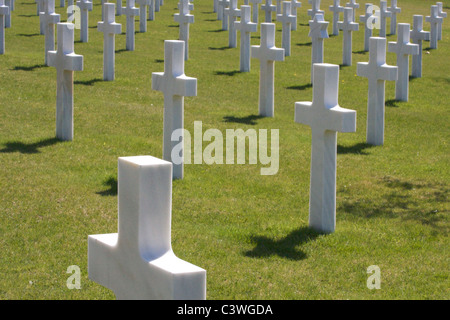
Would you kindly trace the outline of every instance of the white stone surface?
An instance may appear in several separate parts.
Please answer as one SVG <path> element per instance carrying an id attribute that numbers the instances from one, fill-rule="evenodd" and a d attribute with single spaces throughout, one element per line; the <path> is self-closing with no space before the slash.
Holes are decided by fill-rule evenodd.
<path id="1" fill-rule="evenodd" d="M 355 2 L 357 1 L 355 0 L 350 0 L 350 2 L 346 3 L 345 7 L 351 7 L 353 10 L 353 16 L 355 20 L 357 15 L 355 10 L 359 8 L 359 4 Z M 355 21 L 354 19 L 353 23 Z"/>
<path id="2" fill-rule="evenodd" d="M 122 15 L 122 0 L 116 0 L 116 15 L 118 16 Z"/>
<path id="3" fill-rule="evenodd" d="M 398 74 L 398 70 L 397 66 L 390 66 L 386 64 L 386 38 L 378 37 L 372 37 L 370 41 L 369 62 L 358 62 L 357 67 L 357 75 L 368 78 L 368 93 L 367 116 L 366 143 L 373 145 L 384 145 L 385 114 L 385 81 L 393 81 L 397 80 Z"/>
<path id="4" fill-rule="evenodd" d="M 261 6 L 261 10 L 265 12 L 265 20 L 263 20 L 267 23 L 271 23 L 272 21 L 272 12 L 275 12 L 276 10 L 276 5 L 272 5 L 272 0 L 265 0 L 263 4 Z"/>
<path id="5" fill-rule="evenodd" d="M 251 64 L 250 51 L 251 42 L 250 33 L 252 32 L 256 32 L 258 24 L 250 21 L 251 7 L 248 5 L 242 5 L 241 8 L 241 17 L 240 21 L 234 21 L 235 28 L 240 31 L 240 72 L 249 72 Z"/>
<path id="6" fill-rule="evenodd" d="M 39 16 L 40 26 L 40 34 L 42 35 L 46 34 L 44 32 L 44 26 L 42 20 L 42 18 L 40 14 L 42 12 L 44 12 L 44 1 L 46 0 L 34 0 L 36 1 L 37 9 L 37 16 Z M 5 2 L 6 4 L 6 1 Z"/>
<path id="7" fill-rule="evenodd" d="M 88 235 L 88 271 L 90 279 L 113 291 L 117 299 L 138 300 L 195 300 L 206 299 L 206 270 L 180 259 L 174 254 L 171 244 L 172 170 L 172 163 L 149 156 L 136 156 L 134 157 L 119 157 L 118 162 L 118 233 Z"/>
<path id="8" fill-rule="evenodd" d="M 397 7 L 397 0 L 391 0 L 391 6 L 387 8 L 388 11 L 392 13 L 390 27 L 390 33 L 391 35 L 395 35 L 396 34 L 397 18 L 397 14 L 401 13 L 401 8 Z"/>
<path id="9" fill-rule="evenodd" d="M 173 149 L 180 142 L 171 140 L 172 133 L 176 130 L 184 128 L 184 96 L 197 96 L 197 78 L 187 77 L 184 73 L 184 41 L 172 40 L 165 40 L 164 72 L 152 72 L 152 89 L 164 92 L 164 116 L 163 149 L 163 159 L 169 161 L 173 162 L 171 154 Z M 183 158 L 180 164 L 174 164 L 173 169 L 173 179 L 183 179 L 184 163 Z M 183 134 L 180 138 L 183 139 Z"/>
<path id="10" fill-rule="evenodd" d="M 11 11 L 12 13 L 11 6 L 12 0 L 5 0 L 5 6 L 7 6 L 10 10 L 10 14 L 4 16 L 5 22 L 5 28 L 11 28 L 11 15 L 12 17 Z"/>
<path id="11" fill-rule="evenodd" d="M 432 5 L 431 8 L 431 15 L 426 17 L 426 22 L 430 22 L 430 48 L 433 49 L 437 49 L 438 47 L 439 28 L 441 27 L 443 22 L 443 18 L 438 16 L 438 9 L 437 5 Z"/>
<path id="12" fill-rule="evenodd" d="M 230 2 L 229 7 L 225 9 L 225 13 L 227 18 L 228 18 L 229 33 L 229 42 L 228 47 L 233 48 L 237 47 L 237 33 L 234 22 L 237 20 L 236 18 L 241 16 L 241 10 L 237 8 L 237 0 L 230 0 Z"/>
<path id="13" fill-rule="evenodd" d="M 332 11 L 333 15 L 332 26 L 332 35 L 336 35 L 336 37 L 339 33 L 338 23 L 339 21 L 340 13 L 344 12 L 344 7 L 340 5 L 340 0 L 333 0 L 333 5 L 331 5 L 329 6 L 329 10 Z"/>
<path id="14" fill-rule="evenodd" d="M 314 64 L 313 102 L 295 102 L 295 122 L 310 126 L 312 139 L 311 146 L 310 191 L 309 220 L 309 226 L 317 231 L 331 233 L 335 231 L 336 221 L 336 165 L 337 143 L 337 132 L 356 132 L 356 111 L 339 107 L 338 103 L 339 71 L 339 65 L 321 64 Z"/>
<path id="15" fill-rule="evenodd" d="M 409 91 L 409 55 L 419 55 L 419 45 L 410 43 L 410 25 L 406 23 L 397 23 L 398 29 L 398 35 L 397 42 L 388 42 L 388 51 L 396 53 L 397 57 L 398 75 L 398 79 L 396 82 L 396 100 L 403 101 L 408 101 Z"/>
<path id="16" fill-rule="evenodd" d="M 423 30 L 423 15 L 413 15 L 413 28 L 410 35 L 411 42 L 419 46 L 419 55 L 412 55 L 412 70 L 411 74 L 413 78 L 418 78 L 422 77 L 422 56 L 423 46 L 422 41 L 430 41 L 430 32 Z"/>
<path id="17" fill-rule="evenodd" d="M 343 31 L 343 66 L 352 66 L 352 31 L 359 31 L 359 23 L 354 22 L 353 15 L 353 8 L 344 7 L 344 17 L 342 22 L 339 22 L 339 29 Z"/>
<path id="18" fill-rule="evenodd" d="M 80 8 L 80 20 L 81 18 L 80 41 L 83 42 L 88 42 L 89 29 L 89 25 L 88 20 L 89 14 L 88 12 L 93 10 L 93 4 L 91 1 L 85 0 L 78 0 L 80 1 L 76 1 L 76 5 Z"/>
<path id="19" fill-rule="evenodd" d="M 290 56 L 291 54 L 291 25 L 295 23 L 296 17 L 292 15 L 291 14 L 291 2 L 289 1 L 283 1 L 282 12 L 282 14 L 277 14 L 277 21 L 281 22 L 282 24 L 282 47 L 285 51 L 285 56 Z"/>
<path id="20" fill-rule="evenodd" d="M 180 0 L 181 4 L 180 13 L 174 14 L 174 20 L 179 23 L 179 40 L 185 41 L 185 50 L 184 59 L 188 61 L 189 55 L 189 27 L 190 23 L 194 23 L 194 15 L 189 14 L 189 0 Z"/>
<path id="21" fill-rule="evenodd" d="M 281 14 L 282 10 L 282 0 L 276 0 L 276 15 Z"/>
<path id="22" fill-rule="evenodd" d="M 320 10 L 320 1 L 322 0 L 312 0 L 308 2 L 312 5 L 312 8 L 307 10 L 307 14 L 311 17 L 311 20 L 313 20 L 316 14 L 322 14 L 324 17 L 324 13 L 325 14 L 323 10 Z"/>
<path id="23" fill-rule="evenodd" d="M 297 12 L 299 7 L 300 8 L 302 5 L 302 3 L 295 0 L 290 0 L 291 2 L 291 15 L 295 16 L 295 20 L 293 24 L 291 24 L 291 30 L 297 30 L 297 24 L 298 18 Z"/>
<path id="24" fill-rule="evenodd" d="M 69 141 L 73 140 L 73 93 L 74 89 L 73 82 L 73 71 L 83 71 L 83 56 L 74 53 L 74 29 L 72 23 L 57 23 L 57 51 L 48 51 L 48 65 L 56 68 L 57 72 L 56 89 L 57 87 L 56 108 L 56 137 L 61 140 L 65 141 Z"/>
<path id="25" fill-rule="evenodd" d="M 444 18 L 448 17 L 447 16 L 447 13 L 443 11 L 443 3 L 441 2 L 437 2 L 436 4 L 438 8 L 438 16 Z M 442 23 L 440 24 L 438 24 L 438 40 L 442 40 Z"/>
<path id="26" fill-rule="evenodd" d="M 382 37 L 386 37 L 386 28 L 387 23 L 386 19 L 392 17 L 392 13 L 387 9 L 387 1 L 380 1 L 380 23 L 379 36 Z"/>
<path id="27" fill-rule="evenodd" d="M 148 11 L 148 15 L 147 20 L 149 21 L 153 21 L 155 18 L 155 0 L 150 0 L 149 2 Z"/>
<path id="28" fill-rule="evenodd" d="M 372 36 L 372 29 L 367 22 L 368 22 L 372 15 L 371 9 L 374 6 L 370 3 L 366 3 L 365 6 L 365 13 L 364 15 L 360 15 L 360 22 L 364 24 L 364 51 L 369 51 L 369 45 L 370 39 Z"/>
<path id="29" fill-rule="evenodd" d="M 142 33 L 147 31 L 147 8 L 150 4 L 150 0 L 136 0 L 136 1 L 139 6 L 140 11 L 139 12 L 140 16 L 139 20 L 139 24 L 140 32 Z"/>
<path id="30" fill-rule="evenodd" d="M 103 5 L 104 17 L 105 21 L 98 22 L 97 30 L 104 33 L 103 59 L 103 79 L 106 81 L 113 81 L 115 77 L 115 34 L 121 34 L 121 24 L 115 22 L 115 3 L 106 3 Z"/>
<path id="31" fill-rule="evenodd" d="M 45 64 L 48 65 L 47 56 L 47 52 L 55 50 L 55 24 L 60 22 L 60 15 L 55 13 L 55 0 L 44 0 L 44 12 L 40 13 L 41 18 L 44 29 L 45 41 Z"/>
<path id="32" fill-rule="evenodd" d="M 222 30 L 227 31 L 229 27 L 228 24 L 228 19 L 225 14 L 225 9 L 229 7 L 230 1 L 231 0 L 219 0 L 219 5 L 221 13 L 221 19 L 220 19 L 222 22 Z"/>
<path id="33" fill-rule="evenodd" d="M 9 15 L 10 13 L 9 7 L 5 5 L 5 4 L 4 0 L 0 0 L 0 54 L 4 54 L 5 52 L 5 16 Z"/>
<path id="34" fill-rule="evenodd" d="M 329 23 L 324 20 L 323 14 L 319 13 L 314 16 L 314 19 L 309 21 L 310 30 L 308 35 L 311 39 L 312 44 L 311 49 L 311 83 L 314 84 L 313 78 L 314 76 L 313 67 L 315 63 L 324 63 L 324 44 L 323 40 L 329 37 L 327 29 Z"/>
<path id="35" fill-rule="evenodd" d="M 274 87 L 275 65 L 275 61 L 284 61 L 284 48 L 275 48 L 275 24 L 271 23 L 261 23 L 261 41 L 259 46 L 252 46 L 251 51 L 252 57 L 260 60 L 259 100 L 259 115 L 266 117 L 274 117 Z"/>
<path id="36" fill-rule="evenodd" d="M 259 4 L 263 3 L 262 2 L 262 0 L 249 0 L 249 4 L 250 2 L 252 5 L 252 22 L 257 23 L 259 23 Z"/>
<path id="37" fill-rule="evenodd" d="M 130 51 L 134 51 L 135 47 L 135 16 L 139 16 L 140 9 L 135 7 L 135 0 L 126 0 L 126 7 L 122 7 L 122 14 L 126 16 L 126 50 Z"/>

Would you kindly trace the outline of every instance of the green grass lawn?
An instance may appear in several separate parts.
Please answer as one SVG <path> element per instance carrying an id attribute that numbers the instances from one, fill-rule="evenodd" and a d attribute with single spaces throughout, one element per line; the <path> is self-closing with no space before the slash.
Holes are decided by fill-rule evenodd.
<path id="1" fill-rule="evenodd" d="M 328 235 L 316 233 L 308 228 L 311 128 L 294 122 L 294 102 L 311 100 L 310 71 L 311 51 L 306 0 L 302 1 L 297 30 L 292 32 L 291 56 L 275 65 L 275 118 L 258 118 L 259 61 L 253 58 L 251 73 L 239 73 L 239 48 L 228 49 L 228 32 L 222 31 L 211 0 L 195 0 L 195 23 L 190 26 L 190 58 L 185 64 L 185 75 L 198 78 L 198 95 L 185 99 L 185 128 L 192 133 L 194 121 L 202 121 L 204 130 L 215 127 L 225 134 L 226 129 L 279 129 L 279 172 L 271 176 L 260 175 L 261 164 L 221 165 L 193 164 L 185 165 L 185 178 L 173 182 L 172 243 L 177 256 L 207 270 L 207 299 L 449 299 L 449 201 L 449 176 L 450 20 L 445 19 L 439 48 L 431 51 L 424 42 L 423 78 L 411 80 L 409 102 L 395 102 L 395 83 L 386 81 L 386 121 L 384 146 L 373 147 L 365 143 L 368 80 L 356 76 L 356 62 L 368 60 L 368 53 L 363 52 L 363 28 L 353 34 L 353 66 L 340 68 L 339 99 L 341 107 L 357 110 L 357 132 L 338 135 L 337 178 L 337 232 Z M 12 28 L 6 30 L 6 52 L 0 60 L 0 299 L 114 299 L 114 293 L 87 279 L 87 237 L 91 234 L 117 232 L 117 157 L 147 155 L 162 158 L 163 94 L 151 89 L 151 73 L 164 71 L 164 40 L 178 39 L 178 26 L 172 18 L 177 11 L 175 0 L 166 0 L 154 21 L 148 21 L 148 33 L 136 33 L 136 51 L 125 51 L 125 16 L 115 17 L 122 25 L 123 34 L 116 36 L 116 81 L 103 82 L 103 34 L 95 29 L 101 18 L 100 0 L 96 0 L 89 18 L 89 43 L 79 43 L 79 29 L 75 33 L 75 52 L 84 56 L 84 71 L 75 72 L 74 123 L 74 142 L 61 142 L 55 139 L 56 69 L 44 66 L 44 36 L 39 35 L 39 21 L 34 0 L 16 0 L 16 8 L 12 15 Z M 413 14 L 429 15 L 433 0 L 402 0 L 398 5 L 403 10 L 396 21 L 412 23 Z M 342 64 L 342 34 L 325 40 L 325 63 Z M 381 272 L 381 290 L 369 290 L 366 285 L 367 267 L 378 265 Z M 66 284 L 70 264 L 81 267 L 81 290 L 69 290 Z M 331 0 L 323 0 L 321 5 L 331 33 Z M 277 22 L 276 45 L 281 48 L 281 24 Z M 67 15 L 57 0 L 57 11 L 65 22 Z M 395 65 L 396 55 L 387 52 L 387 63 Z M 252 36 L 252 44 L 259 44 L 259 29 Z M 361 0 L 358 15 L 362 14 L 365 1 Z M 396 41 L 397 36 L 388 36 L 388 41 Z"/>

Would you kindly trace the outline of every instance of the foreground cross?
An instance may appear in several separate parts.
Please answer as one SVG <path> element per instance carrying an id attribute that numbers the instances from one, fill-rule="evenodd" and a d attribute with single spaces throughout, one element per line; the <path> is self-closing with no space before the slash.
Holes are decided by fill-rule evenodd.
<path id="1" fill-rule="evenodd" d="M 430 22 L 430 48 L 433 49 L 437 49 L 438 47 L 438 43 L 439 27 L 441 27 L 442 26 L 443 18 L 438 16 L 438 8 L 436 5 L 432 5 L 431 8 L 431 15 L 426 17 L 426 22 Z"/>
<path id="2" fill-rule="evenodd" d="M 55 26 L 60 20 L 60 15 L 55 13 L 55 0 L 44 0 L 44 12 L 40 13 L 41 18 L 44 29 L 45 41 L 45 64 L 48 65 L 47 57 L 47 52 L 55 50 Z"/>
<path id="3" fill-rule="evenodd" d="M 236 30 L 240 30 L 240 72 L 249 72 L 250 70 L 251 59 L 250 58 L 250 48 L 251 43 L 250 38 L 250 32 L 257 32 L 257 23 L 250 22 L 250 15 L 251 7 L 247 5 L 243 5 L 241 8 L 241 21 L 236 21 L 234 22 Z"/>
<path id="4" fill-rule="evenodd" d="M 184 41 L 170 40 L 165 40 L 164 72 L 152 72 L 152 89 L 164 92 L 164 106 L 163 159 L 174 163 L 173 172 L 173 179 L 183 179 L 183 147 L 181 150 L 181 161 L 175 163 L 172 158 L 172 151 L 177 144 L 182 143 L 184 138 L 181 131 L 181 141 L 171 141 L 172 133 L 176 130 L 184 129 L 184 96 L 197 96 L 197 78 L 187 77 L 184 73 Z"/>
<path id="5" fill-rule="evenodd" d="M 391 35 L 395 35 L 396 34 L 397 20 L 397 14 L 400 13 L 401 13 L 401 8 L 397 7 L 397 0 L 391 0 L 391 6 L 386 9 L 390 12 L 391 12 L 392 16 L 391 15 L 390 33 Z"/>
<path id="6" fill-rule="evenodd" d="M 382 37 L 386 37 L 386 25 L 387 23 L 386 19 L 392 17 L 392 13 L 387 9 L 387 1 L 380 1 L 380 11 L 379 16 L 380 14 L 379 20 L 380 18 L 380 23 L 379 36 Z"/>
<path id="7" fill-rule="evenodd" d="M 441 2 L 437 2 L 436 4 L 438 8 L 438 16 L 444 18 L 448 17 L 447 16 L 447 13 L 443 11 L 443 3 Z M 438 24 L 438 40 L 442 40 L 442 24 Z"/>
<path id="8" fill-rule="evenodd" d="M 366 3 L 365 6 L 365 15 L 360 15 L 360 22 L 364 24 L 364 51 L 369 51 L 369 45 L 370 37 L 372 37 L 372 31 L 373 29 L 371 24 L 369 24 L 370 20 L 372 16 L 372 11 L 373 5 L 370 3 Z"/>
<path id="9" fill-rule="evenodd" d="M 172 163 L 150 156 L 138 156 L 134 157 L 119 157 L 118 162 L 118 233 L 88 235 L 88 270 L 89 278 L 113 291 L 117 299 L 144 300 L 169 300 L 206 299 L 206 271 L 175 256 L 171 244 L 172 169 Z"/>
<path id="10" fill-rule="evenodd" d="M 9 7 L 4 4 L 4 0 L 0 0 L 0 54 L 4 54 L 5 50 L 5 16 L 9 15 L 10 13 Z"/>
<path id="11" fill-rule="evenodd" d="M 356 132 L 356 111 L 342 108 L 338 105 L 339 66 L 327 64 L 314 64 L 313 102 L 295 102 L 295 122 L 305 124 L 311 127 L 312 140 L 311 147 L 309 226 L 321 232 L 331 233 L 335 231 L 336 219 L 336 165 L 337 143 L 337 132 Z"/>
<path id="12" fill-rule="evenodd" d="M 358 62 L 357 67 L 357 76 L 365 77 L 369 79 L 368 92 L 367 117 L 366 140 L 367 143 L 375 146 L 384 144 L 385 110 L 385 81 L 393 81 L 397 80 L 398 74 L 398 68 L 395 66 L 390 66 L 386 64 L 386 38 L 378 37 L 372 37 L 370 41 L 369 62 Z"/>
<path id="13" fill-rule="evenodd" d="M 135 0 L 126 0 L 126 7 L 122 7 L 122 14 L 126 16 L 126 50 L 130 51 L 134 51 L 135 47 L 135 16 L 139 15 L 139 13 L 140 9 L 135 7 Z"/>
<path id="14" fill-rule="evenodd" d="M 282 48 L 284 48 L 285 52 L 285 56 L 290 56 L 291 48 L 291 25 L 295 23 L 296 17 L 292 15 L 291 14 L 291 3 L 288 1 L 283 1 L 283 6 L 282 10 L 283 10 L 282 14 L 277 14 L 277 21 L 283 22 L 282 23 Z"/>
<path id="15" fill-rule="evenodd" d="M 140 17 L 139 20 L 140 32 L 142 33 L 147 31 L 147 6 L 151 5 L 150 4 L 150 0 L 138 0 L 136 1 L 139 5 L 140 12 L 139 10 Z"/>
<path id="16" fill-rule="evenodd" d="M 113 81 L 115 77 L 115 34 L 121 34 L 121 24 L 115 22 L 115 3 L 106 3 L 103 5 L 104 17 L 104 21 L 98 22 L 97 30 L 104 33 L 104 38 L 103 55 L 104 59 L 103 64 L 103 79 L 106 81 Z"/>
<path id="17" fill-rule="evenodd" d="M 398 23 L 398 37 L 397 42 L 388 42 L 388 51 L 396 53 L 397 57 L 398 75 L 398 79 L 396 82 L 396 100 L 403 101 L 408 101 L 409 89 L 409 55 L 419 55 L 419 45 L 410 43 L 410 25 L 406 23 Z"/>
<path id="18" fill-rule="evenodd" d="M 73 71 L 83 71 L 83 56 L 74 53 L 74 29 L 72 23 L 57 23 L 57 51 L 50 51 L 47 53 L 48 57 L 48 65 L 56 68 L 57 72 L 57 79 L 56 116 L 56 137 L 61 140 L 73 141 Z"/>
<path id="19" fill-rule="evenodd" d="M 181 4 L 180 13 L 178 14 L 174 14 L 174 20 L 179 23 L 179 40 L 185 41 L 185 50 L 184 59 L 188 61 L 189 53 L 189 24 L 194 22 L 194 16 L 189 13 L 189 0 L 180 0 Z M 158 1 L 160 0 L 155 0 Z"/>
<path id="20" fill-rule="evenodd" d="M 338 23 L 339 29 L 343 31 L 343 66 L 352 66 L 352 31 L 358 31 L 359 27 L 358 23 L 354 22 L 353 15 L 353 9 L 345 7 L 344 10 L 344 16 L 343 21 Z"/>
<path id="21" fill-rule="evenodd" d="M 271 23 L 272 21 L 272 12 L 276 11 L 276 5 L 272 5 L 272 0 L 265 0 L 265 3 L 261 5 L 261 10 L 265 11 L 265 22 L 267 23 Z"/>
<path id="22" fill-rule="evenodd" d="M 312 54 L 311 65 L 311 83 L 314 83 L 313 78 L 314 74 L 313 71 L 313 67 L 315 63 L 323 63 L 324 57 L 324 46 L 323 39 L 328 38 L 328 33 L 327 29 L 328 25 L 328 22 L 324 20 L 323 14 L 319 13 L 314 16 L 314 19 L 309 21 L 310 29 L 308 36 L 311 37 L 312 44 L 312 48 L 311 50 Z"/>
<path id="23" fill-rule="evenodd" d="M 236 21 L 236 17 L 240 17 L 241 15 L 241 10 L 237 8 L 237 0 L 230 0 L 230 4 L 228 8 L 225 9 L 225 13 L 228 18 L 229 34 L 229 47 L 234 49 L 237 45 L 237 33 L 234 22 Z"/>
<path id="24" fill-rule="evenodd" d="M 80 41 L 83 42 L 88 42 L 88 35 L 89 31 L 88 20 L 88 11 L 92 11 L 93 9 L 93 3 L 87 0 L 78 0 L 80 1 L 76 1 L 76 5 L 80 8 L 81 23 L 80 28 L 81 26 L 80 33 Z"/>
<path id="25" fill-rule="evenodd" d="M 275 47 L 275 24 L 271 23 L 261 23 L 261 41 L 260 46 L 252 46 L 251 49 L 252 57 L 260 60 L 259 100 L 259 115 L 267 117 L 274 117 L 274 85 L 275 65 L 275 61 L 284 61 L 284 49 Z"/>
<path id="26" fill-rule="evenodd" d="M 422 41 L 430 41 L 430 32 L 423 30 L 423 15 L 413 15 L 413 29 L 410 36 L 411 38 L 411 42 L 419 46 L 419 55 L 412 55 L 412 68 L 411 77 L 418 78 L 422 77 Z"/>
<path id="27" fill-rule="evenodd" d="M 339 33 L 338 23 L 339 19 L 340 13 L 344 11 L 344 7 L 340 6 L 340 0 L 334 0 L 333 5 L 331 5 L 329 6 L 329 10 L 333 12 L 332 29 L 332 35 L 336 35 L 336 37 Z"/>

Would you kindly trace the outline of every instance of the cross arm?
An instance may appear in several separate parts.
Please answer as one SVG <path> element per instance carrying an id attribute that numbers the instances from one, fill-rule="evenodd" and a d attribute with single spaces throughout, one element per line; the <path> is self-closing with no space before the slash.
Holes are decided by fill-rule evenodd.
<path id="1" fill-rule="evenodd" d="M 2 16 L 8 15 L 10 14 L 9 7 L 4 5 L 3 5 L 1 6 L 0 7 L 0 15 L 4 15 Z"/>
<path id="2" fill-rule="evenodd" d="M 60 15 L 55 13 L 49 14 L 42 12 L 40 12 L 40 18 L 44 20 L 42 21 L 46 21 L 44 22 L 50 24 L 55 24 L 59 22 L 60 22 Z"/>
<path id="3" fill-rule="evenodd" d="M 250 22 L 245 24 L 246 23 L 242 23 L 242 21 L 234 21 L 235 28 L 241 31 L 242 32 L 256 32 L 257 30 L 257 23 Z"/>
<path id="4" fill-rule="evenodd" d="M 178 14 L 180 13 L 175 13 L 174 16 L 174 21 L 181 23 L 194 23 L 194 15 L 188 14 L 184 15 Z"/>
<path id="5" fill-rule="evenodd" d="M 64 70 L 77 71 L 82 71 L 83 69 L 83 56 L 78 54 L 72 53 L 70 53 L 65 55 L 64 64 Z"/>
<path id="6" fill-rule="evenodd" d="M 98 22 L 97 30 L 101 32 L 105 32 L 115 34 L 120 34 L 122 25 L 118 23 L 115 22 L 111 23 L 106 23 L 103 21 L 99 21 L 101 22 Z"/>

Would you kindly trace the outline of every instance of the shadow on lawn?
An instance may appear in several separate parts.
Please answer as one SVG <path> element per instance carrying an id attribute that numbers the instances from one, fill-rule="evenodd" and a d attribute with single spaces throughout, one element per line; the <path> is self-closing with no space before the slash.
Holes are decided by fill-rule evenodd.
<path id="1" fill-rule="evenodd" d="M 29 66 L 16 66 L 11 70 L 18 71 L 33 71 L 35 69 L 47 67 L 45 64 L 35 64 L 37 65 Z"/>
<path id="2" fill-rule="evenodd" d="M 263 118 L 263 116 L 257 115 L 248 115 L 250 116 L 243 117 L 227 116 L 223 117 L 223 122 L 228 122 L 244 124 L 251 125 L 255 125 L 257 124 L 256 120 Z"/>
<path id="3" fill-rule="evenodd" d="M 109 188 L 109 189 L 102 191 L 96 192 L 96 194 L 103 196 L 116 196 L 118 192 L 118 183 L 117 178 L 116 178 L 112 176 L 106 180 L 102 183 L 103 185 L 104 186 Z"/>
<path id="4" fill-rule="evenodd" d="M 97 82 L 101 82 L 104 80 L 100 78 L 93 78 L 95 79 L 87 80 L 82 80 L 74 81 L 74 84 L 77 85 L 77 84 L 82 85 L 91 86 L 95 83 Z"/>
<path id="5" fill-rule="evenodd" d="M 19 152 L 25 154 L 33 154 L 40 153 L 39 148 L 41 148 L 53 145 L 58 143 L 62 141 L 56 138 L 49 138 L 33 143 L 11 142 L 6 143 L 4 148 L 0 149 L 0 153 L 8 153 Z"/>
<path id="6" fill-rule="evenodd" d="M 367 143 L 357 143 L 357 144 L 350 146 L 342 146 L 338 145 L 337 148 L 337 153 L 340 154 L 347 154 L 351 153 L 352 154 L 366 155 L 370 154 L 366 152 L 363 150 L 368 149 L 373 147 L 375 146 Z"/>
<path id="7" fill-rule="evenodd" d="M 294 230 L 284 237 L 279 239 L 274 239 L 264 236 L 251 236 L 251 241 L 256 244 L 255 248 L 244 253 L 245 256 L 253 258 L 263 258 L 275 255 L 291 260 L 302 260 L 307 258 L 307 254 L 298 248 L 298 247 L 312 241 L 322 234 L 315 231 L 307 227 L 301 227 L 301 228 Z"/>

